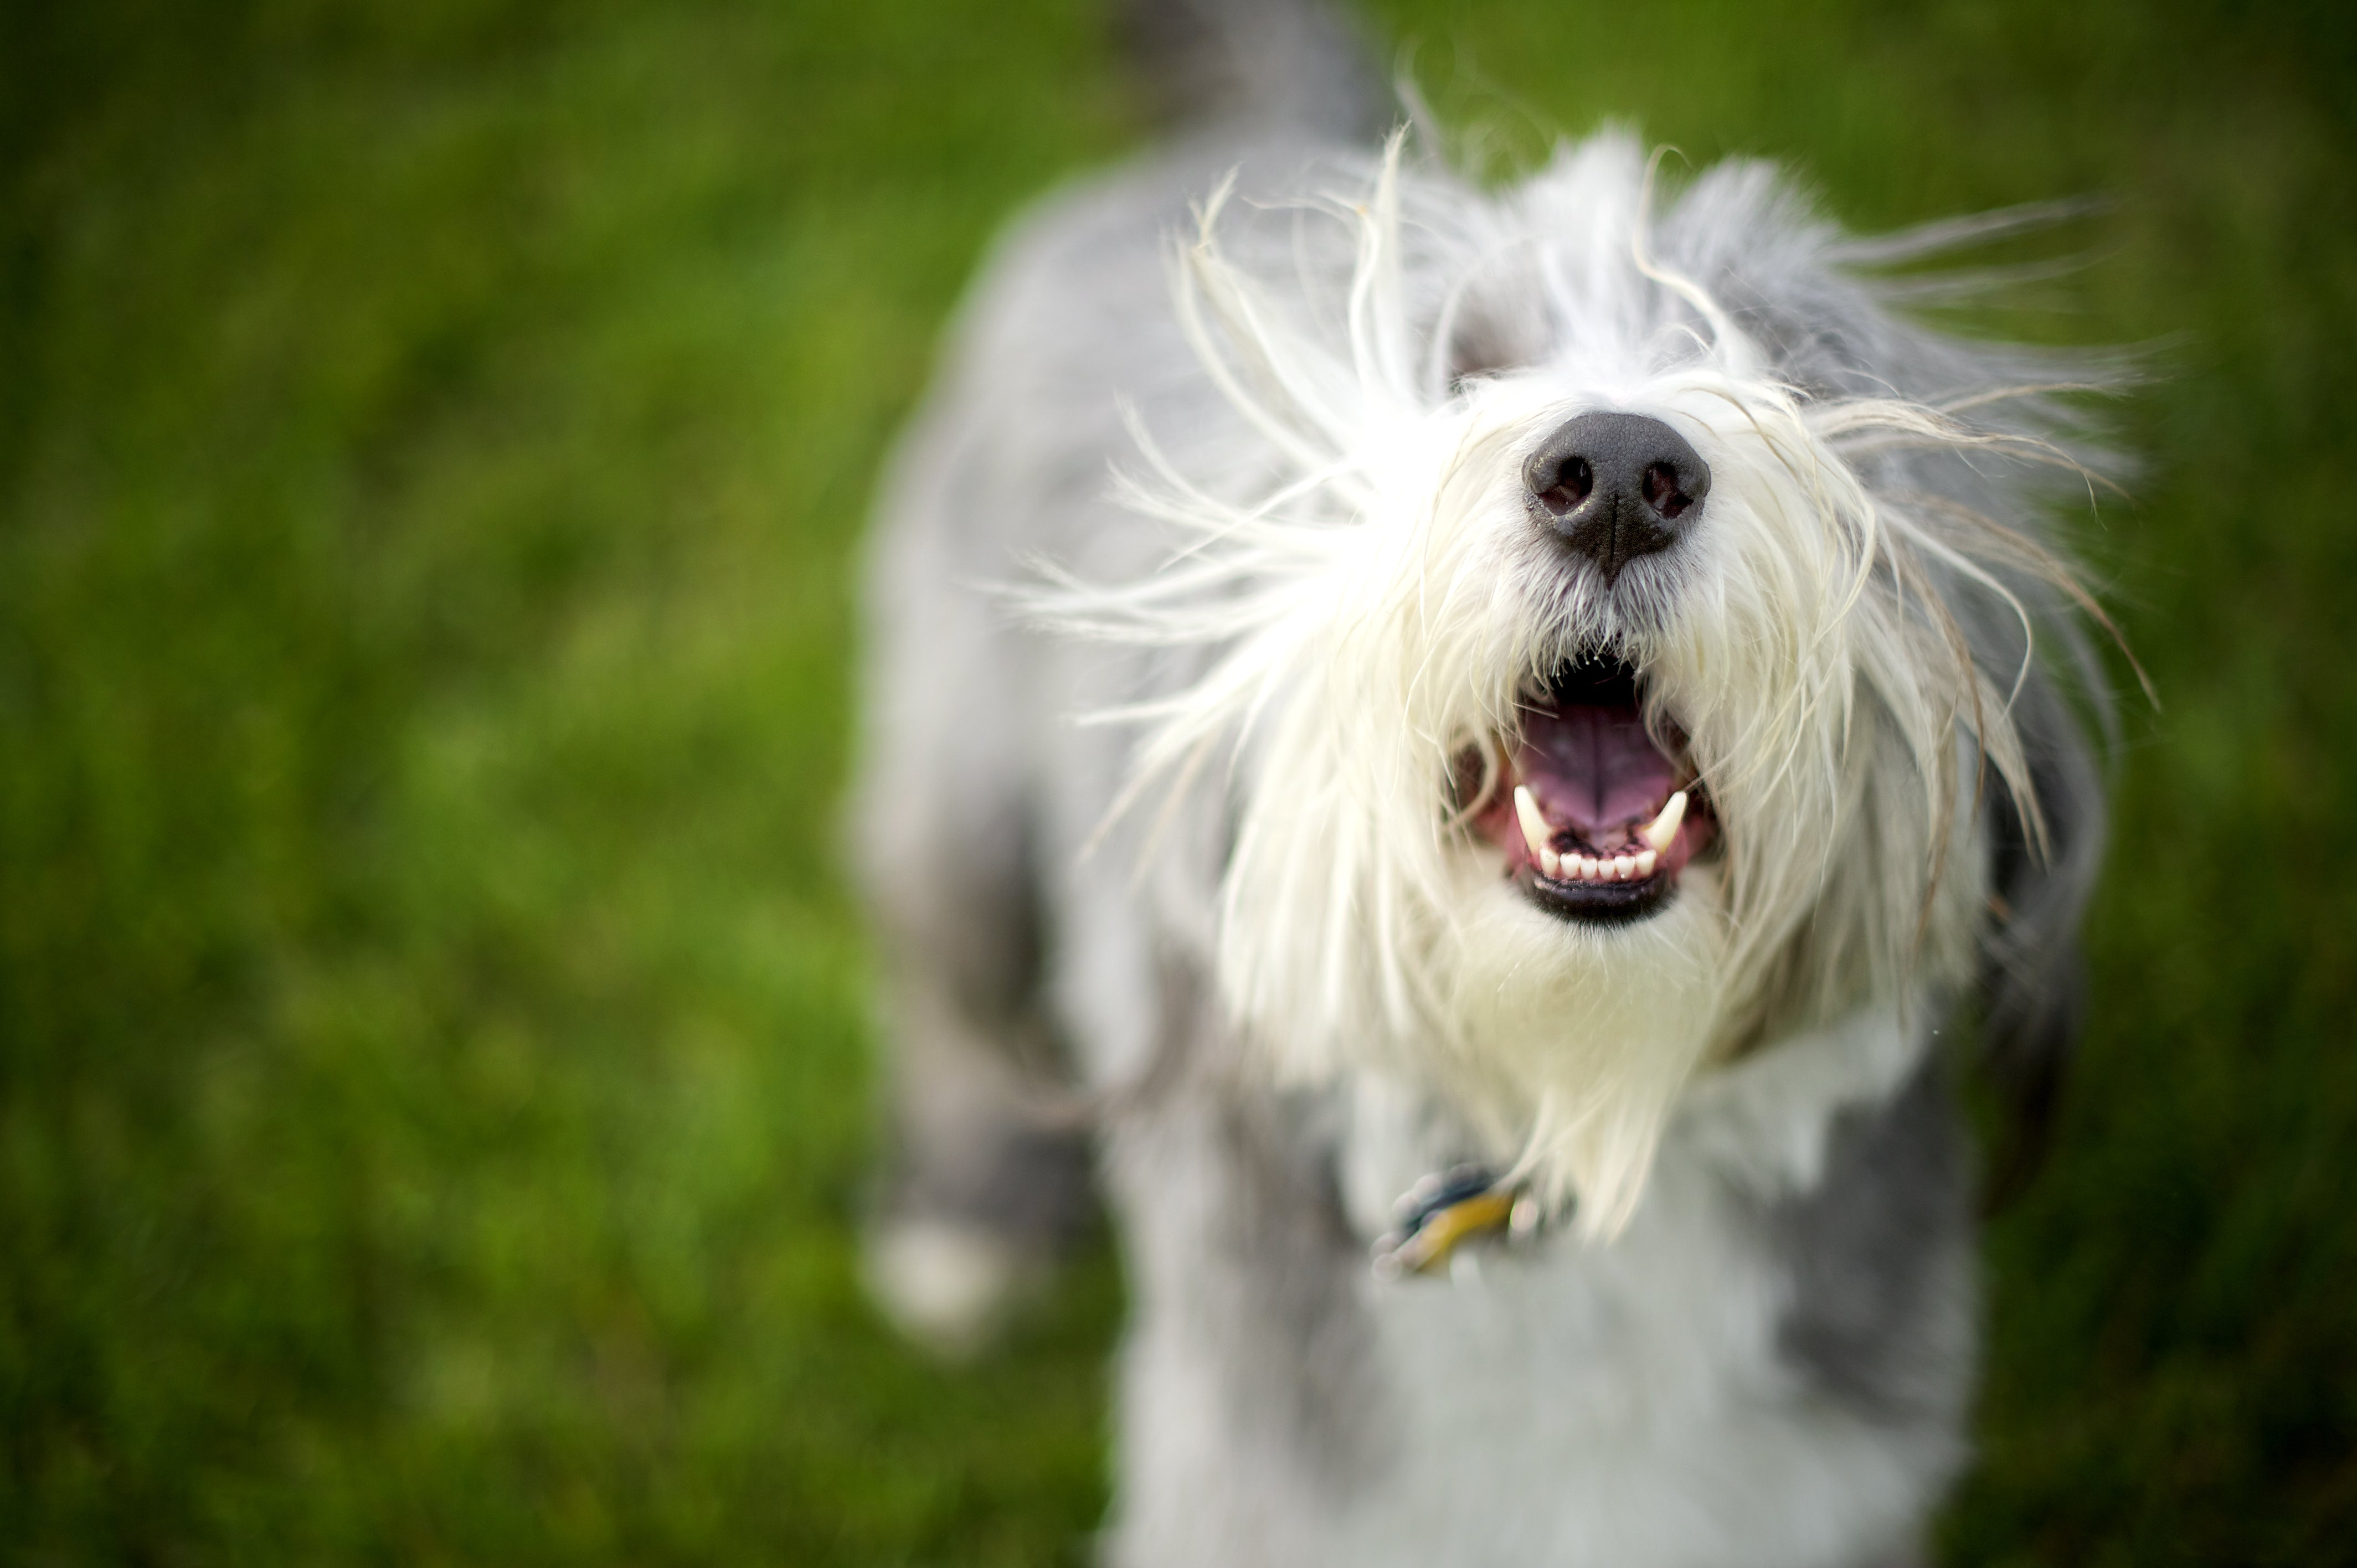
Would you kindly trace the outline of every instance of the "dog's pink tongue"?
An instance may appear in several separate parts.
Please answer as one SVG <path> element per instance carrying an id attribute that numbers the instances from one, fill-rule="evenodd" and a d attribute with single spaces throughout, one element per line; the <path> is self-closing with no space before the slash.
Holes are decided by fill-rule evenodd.
<path id="1" fill-rule="evenodd" d="M 1519 767 L 1547 820 L 1557 826 L 1569 826 L 1590 846 L 1609 847 L 1627 838 L 1627 830 L 1652 819 L 1678 786 L 1675 765 L 1654 746 L 1637 707 L 1573 704 L 1527 715 Z"/>

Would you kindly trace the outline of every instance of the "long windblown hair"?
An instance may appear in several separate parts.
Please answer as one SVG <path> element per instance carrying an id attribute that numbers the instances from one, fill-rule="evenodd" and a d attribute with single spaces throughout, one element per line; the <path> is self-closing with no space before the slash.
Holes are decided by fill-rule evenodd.
<path id="1" fill-rule="evenodd" d="M 1884 266 L 2027 221 L 2011 216 L 1872 243 L 1846 240 L 1761 165 L 1721 165 L 1654 211 L 1652 167 L 1631 137 L 1584 142 L 1514 188 L 1488 192 L 1409 157 L 1400 137 L 1366 166 L 1335 166 L 1331 195 L 1277 212 L 1214 193 L 1176 260 L 1176 304 L 1202 367 L 1240 417 L 1232 450 L 1172 457 L 1141 427 L 1142 465 L 1116 480 L 1125 503 L 1174 532 L 1163 568 L 1126 584 L 1061 582 L 1039 602 L 1068 630 L 1190 652 L 1189 678 L 1102 718 L 1142 726 L 1126 803 L 1211 789 L 1233 801 L 1216 934 L 1218 983 L 1242 1036 L 1280 1073 L 1314 1080 L 1346 1068 L 1393 1075 L 1444 1097 L 1528 1182 L 1600 1236 L 1626 1223 L 1679 1089 L 1697 1068 L 1871 1005 L 1915 1015 L 1985 975 L 1989 1015 L 2024 1039 L 2050 1026 L 2100 832 L 2084 715 L 2104 711 L 2075 606 L 2093 608 L 2040 530 L 2045 490 L 2097 463 L 2066 393 L 2104 380 L 2085 362 L 1951 339 L 1901 317 Z M 1612 929 L 1560 921 L 1515 897 L 1471 819 L 1496 800 L 1530 699 L 1558 669 L 1603 655 L 1637 671 L 1646 725 L 1693 768 L 1719 835 L 1663 915 Z M 1710 466 L 1708 517 L 1689 540 L 1605 583 L 1534 528 L 1521 476 L 1534 448 L 1570 416 L 1597 408 L 1637 411 L 1672 424 Z"/>

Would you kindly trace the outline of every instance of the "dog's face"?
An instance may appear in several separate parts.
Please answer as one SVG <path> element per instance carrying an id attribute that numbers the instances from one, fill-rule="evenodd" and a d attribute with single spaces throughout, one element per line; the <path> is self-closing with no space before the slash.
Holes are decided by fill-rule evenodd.
<path id="1" fill-rule="evenodd" d="M 1502 197 L 1405 181 L 1388 165 L 1360 204 L 1349 282 L 1287 305 L 1204 241 L 1182 298 L 1208 366 L 1235 398 L 1260 462 L 1275 447 L 1290 480 L 1255 506 L 1214 503 L 1216 486 L 1134 492 L 1140 506 L 1208 534 L 1166 588 L 1134 585 L 1125 605 L 1219 650 L 1205 679 L 1155 710 L 1147 773 L 1241 744 L 1234 844 L 1225 872 L 1218 967 L 1239 1024 L 1280 1067 L 1312 1077 L 1348 1065 L 1398 1074 L 1448 1097 L 1542 1191 L 1577 1198 L 1583 1226 L 1607 1232 L 1629 1217 L 1674 1098 L 1698 1064 L 1780 1030 L 1956 980 L 1969 961 L 1983 890 L 1971 796 L 1983 760 L 2006 782 L 2025 773 L 2003 693 L 1984 679 L 1953 602 L 1975 569 L 1878 448 L 1968 446 L 1975 436 L 1919 403 L 1808 391 L 1689 274 L 1721 263 L 1762 214 L 1678 208 L 1659 223 L 1665 260 L 1649 253 L 1643 166 L 1631 144 L 1601 141 Z"/>

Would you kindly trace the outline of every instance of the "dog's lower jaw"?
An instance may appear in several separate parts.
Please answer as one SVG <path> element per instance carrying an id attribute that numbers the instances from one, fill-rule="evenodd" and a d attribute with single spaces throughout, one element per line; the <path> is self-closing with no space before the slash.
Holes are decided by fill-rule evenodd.
<path id="1" fill-rule="evenodd" d="M 1527 866 L 1513 875 L 1515 882 L 1525 897 L 1539 908 L 1566 920 L 1598 927 L 1626 925 L 1648 919 L 1665 911 L 1677 896 L 1676 883 L 1665 874 L 1637 883 L 1585 883 L 1551 878 Z"/>

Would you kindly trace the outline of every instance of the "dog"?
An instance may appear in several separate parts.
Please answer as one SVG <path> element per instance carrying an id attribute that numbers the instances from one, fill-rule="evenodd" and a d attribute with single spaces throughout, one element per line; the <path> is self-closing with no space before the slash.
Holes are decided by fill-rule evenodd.
<path id="1" fill-rule="evenodd" d="M 1051 198 L 998 243 L 887 478 L 870 557 L 856 858 L 880 947 L 895 1151 L 867 1246 L 872 1288 L 896 1322 L 944 1351 L 971 1349 L 1088 1219 L 1093 1177 L 1119 1224 L 1131 1288 L 1107 1560 L 1115 1564 L 1867 1565 L 1919 1562 L 1925 1519 L 1965 1459 L 1976 1342 L 1975 1170 L 1943 1037 L 1970 1015 L 1992 1079 L 2034 1127 L 2079 1024 L 2076 932 L 2102 853 L 2107 698 L 2090 600 L 2050 534 L 2057 500 L 2110 463 L 2076 393 L 2114 379 L 2104 363 L 1941 335 L 1901 308 L 1954 283 L 1911 264 L 2056 217 L 2029 209 L 1867 241 L 1845 235 L 1768 165 L 1732 161 L 1673 182 L 1633 135 L 1605 131 L 1496 189 L 1458 176 L 1372 83 L 1347 27 L 1317 7 L 1192 0 L 1148 10 L 1141 32 L 1183 126 L 1141 161 Z"/>

